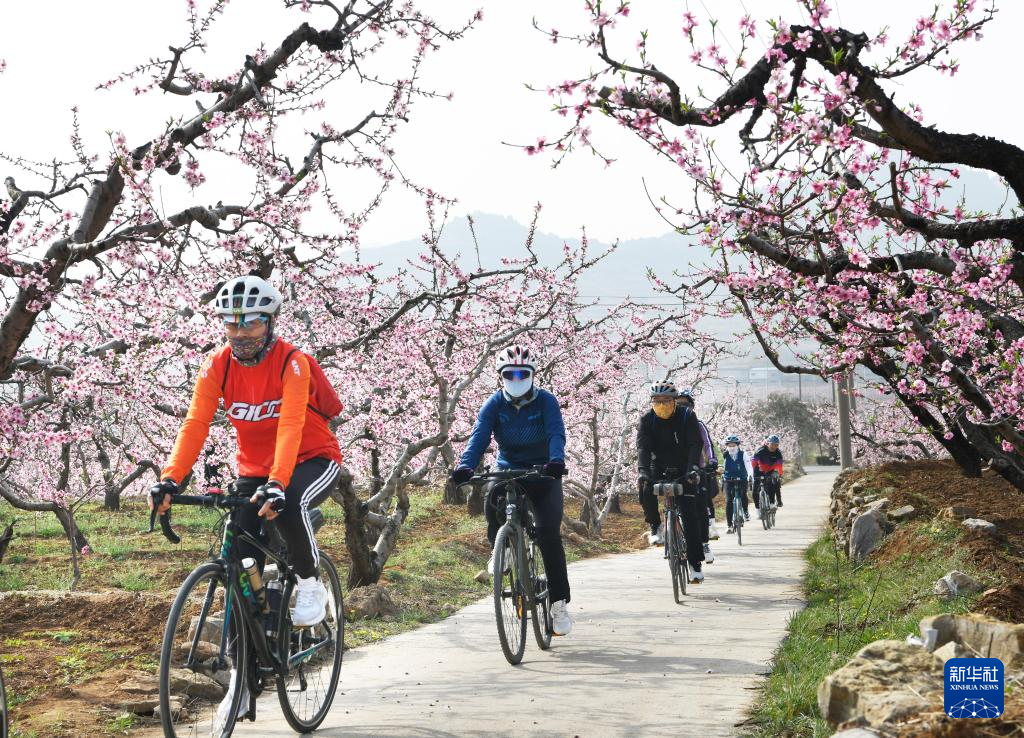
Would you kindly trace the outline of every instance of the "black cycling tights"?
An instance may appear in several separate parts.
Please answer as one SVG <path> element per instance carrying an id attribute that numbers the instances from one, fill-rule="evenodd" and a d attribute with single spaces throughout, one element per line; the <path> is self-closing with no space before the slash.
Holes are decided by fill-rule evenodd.
<path id="1" fill-rule="evenodd" d="M 309 519 L 309 510 L 320 505 L 336 487 L 340 473 L 340 466 L 332 460 L 324 458 L 315 458 L 302 462 L 296 466 L 286 491 L 286 508 L 275 519 L 276 526 L 288 546 L 290 562 L 299 577 L 306 578 L 319 576 L 319 553 L 313 529 Z M 243 529 L 264 542 L 267 538 L 261 533 L 263 519 L 257 515 L 262 505 L 248 504 L 239 511 L 238 519 Z M 240 477 L 235 484 L 239 493 L 250 495 L 268 479 L 264 477 Z M 262 571 L 265 556 L 253 546 L 239 543 L 239 553 L 241 557 L 254 557 Z"/>

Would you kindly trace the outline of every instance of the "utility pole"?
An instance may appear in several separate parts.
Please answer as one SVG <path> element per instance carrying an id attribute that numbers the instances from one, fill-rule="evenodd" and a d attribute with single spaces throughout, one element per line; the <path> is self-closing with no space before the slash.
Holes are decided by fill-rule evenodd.
<path id="1" fill-rule="evenodd" d="M 853 468 L 853 459 L 851 437 L 851 380 L 849 374 L 844 374 L 834 387 L 837 399 L 839 432 L 840 458 L 841 469 L 845 470 Z"/>

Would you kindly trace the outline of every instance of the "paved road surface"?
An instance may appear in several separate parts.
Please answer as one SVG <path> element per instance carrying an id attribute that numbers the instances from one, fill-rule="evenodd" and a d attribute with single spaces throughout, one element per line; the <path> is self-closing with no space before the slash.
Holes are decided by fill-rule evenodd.
<path id="1" fill-rule="evenodd" d="M 714 549 L 719 559 L 706 567 L 707 581 L 691 588 L 685 605 L 674 604 L 669 573 L 660 549 L 588 560 L 569 567 L 576 627 L 570 637 L 556 638 L 550 652 L 540 652 L 530 630 L 523 664 L 514 668 L 503 659 L 497 639 L 491 598 L 472 604 L 444 621 L 346 654 L 336 703 L 318 736 L 444 738 L 459 736 L 697 736 L 704 738 L 736 735 L 735 724 L 741 721 L 774 649 L 784 635 L 789 614 L 800 605 L 801 551 L 816 537 L 826 517 L 834 471 L 815 471 L 785 486 L 777 528 L 767 532 L 750 522 L 741 548 L 725 531 Z M 239 724 L 235 736 L 292 736 L 273 694 L 260 700 L 260 722 Z"/>

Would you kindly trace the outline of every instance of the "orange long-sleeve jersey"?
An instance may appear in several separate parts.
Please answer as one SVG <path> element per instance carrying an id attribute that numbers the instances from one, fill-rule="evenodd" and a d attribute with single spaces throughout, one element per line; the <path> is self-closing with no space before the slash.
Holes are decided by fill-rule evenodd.
<path id="1" fill-rule="evenodd" d="M 243 366 L 231 354 L 229 345 L 207 357 L 199 373 L 189 410 L 177 437 L 171 457 L 161 476 L 180 482 L 193 467 L 207 438 L 211 421 L 221 400 L 230 422 L 236 431 L 238 444 L 238 475 L 249 477 L 267 477 L 287 487 L 296 464 L 319 456 L 342 463 L 340 448 L 324 417 L 310 406 L 311 376 L 309 361 L 305 354 L 279 338 L 260 363 L 251 367 Z"/>

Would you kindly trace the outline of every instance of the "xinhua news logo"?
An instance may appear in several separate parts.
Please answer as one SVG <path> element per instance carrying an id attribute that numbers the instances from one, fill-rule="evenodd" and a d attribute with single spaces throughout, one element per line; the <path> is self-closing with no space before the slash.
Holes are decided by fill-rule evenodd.
<path id="1" fill-rule="evenodd" d="M 1002 715 L 1004 708 L 1004 664 L 997 658 L 954 658 L 946 662 L 944 671 L 945 677 L 944 706 L 946 714 L 953 718 L 993 718 Z"/>

